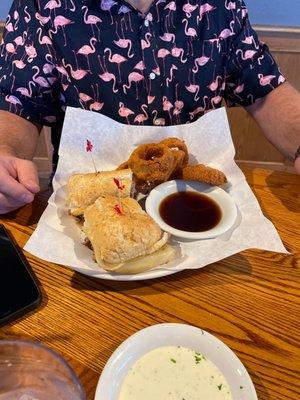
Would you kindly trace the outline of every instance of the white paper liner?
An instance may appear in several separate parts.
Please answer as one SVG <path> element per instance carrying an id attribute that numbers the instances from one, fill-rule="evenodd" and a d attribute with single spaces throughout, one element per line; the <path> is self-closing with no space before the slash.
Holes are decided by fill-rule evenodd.
<path id="1" fill-rule="evenodd" d="M 263 215 L 256 198 L 247 183 L 243 174 L 234 161 L 235 152 L 225 109 L 221 108 L 208 113 L 193 123 L 171 127 L 137 126 L 121 124 L 101 114 L 73 108 L 67 108 L 59 151 L 60 158 L 53 182 L 54 191 L 36 229 L 24 247 L 26 251 L 47 261 L 65 265 L 79 272 L 99 278 L 117 280 L 142 280 L 167 275 L 185 269 L 193 269 L 200 268 L 247 249 L 254 248 L 278 252 L 287 253 L 273 224 Z M 111 170 L 127 159 L 135 147 L 143 143 L 156 142 L 173 135 L 184 140 L 188 146 L 191 163 L 203 163 L 222 170 L 230 182 L 224 187 L 234 200 L 238 208 L 238 216 L 235 226 L 228 232 L 217 238 L 197 241 L 175 241 L 181 247 L 181 256 L 166 267 L 161 267 L 136 275 L 122 275 L 106 273 L 92 260 L 92 251 L 82 244 L 82 234 L 76 222 L 68 213 L 66 205 L 66 186 L 69 176 L 74 173 L 93 172 L 93 165 L 90 154 L 85 151 L 86 139 L 91 140 L 94 146 L 92 154 L 98 170 Z"/>

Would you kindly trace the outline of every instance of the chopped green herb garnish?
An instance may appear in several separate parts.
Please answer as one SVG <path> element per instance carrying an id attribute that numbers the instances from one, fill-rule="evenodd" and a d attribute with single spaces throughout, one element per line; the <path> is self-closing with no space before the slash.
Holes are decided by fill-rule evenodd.
<path id="1" fill-rule="evenodd" d="M 196 364 L 199 364 L 201 360 L 201 355 L 199 356 L 195 355 L 195 358 Z"/>
<path id="2" fill-rule="evenodd" d="M 172 358 L 169 360 L 174 363 L 176 363 L 176 360 Z"/>
<path id="3" fill-rule="evenodd" d="M 224 384 L 221 384 L 217 386 L 220 391 L 221 389 L 223 385 Z"/>
<path id="4" fill-rule="evenodd" d="M 240 389 L 243 389 L 243 386 L 240 386 Z"/>

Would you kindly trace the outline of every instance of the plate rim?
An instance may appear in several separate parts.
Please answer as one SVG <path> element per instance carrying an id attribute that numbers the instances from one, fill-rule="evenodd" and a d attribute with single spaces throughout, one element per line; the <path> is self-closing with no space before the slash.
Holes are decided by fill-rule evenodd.
<path id="1" fill-rule="evenodd" d="M 232 349 L 216 336 L 210 333 L 205 330 L 193 325 L 182 323 L 167 323 L 154 324 L 141 329 L 137 331 L 125 339 L 113 352 L 107 361 L 99 377 L 95 393 L 94 400 L 102 400 L 100 392 L 110 370 L 121 356 L 121 351 L 125 352 L 127 347 L 146 334 L 151 332 L 155 334 L 162 330 L 167 330 L 171 329 L 172 334 L 176 336 L 176 330 L 187 331 L 183 334 L 187 336 L 190 334 L 198 334 L 200 337 L 205 335 L 212 341 L 218 344 L 223 350 L 225 357 L 229 354 L 232 360 L 239 365 L 242 370 L 242 374 L 246 380 L 252 392 L 246 400 L 258 400 L 256 390 L 252 380 L 246 368 L 242 362 Z M 135 358 L 133 362 L 135 362 L 151 349 Z M 109 400 L 118 400 L 109 396 Z M 221 367 L 215 363 L 215 364 L 219 369 Z M 158 345 L 159 346 L 153 348 L 163 347 Z M 200 339 L 198 343 L 202 343 Z M 223 371 L 224 376 L 227 377 Z"/>

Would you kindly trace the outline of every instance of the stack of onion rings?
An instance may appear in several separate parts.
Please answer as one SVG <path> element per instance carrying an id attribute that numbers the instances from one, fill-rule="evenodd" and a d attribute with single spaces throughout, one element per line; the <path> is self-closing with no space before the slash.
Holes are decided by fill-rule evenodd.
<path id="1" fill-rule="evenodd" d="M 117 169 L 131 168 L 135 179 L 135 185 L 138 191 L 146 192 L 157 185 L 170 179 L 182 178 L 188 180 L 194 180 L 207 183 L 214 185 L 222 185 L 227 181 L 225 175 L 220 171 L 200 164 L 196 165 L 188 165 L 189 159 L 188 149 L 184 142 L 178 138 L 173 137 L 165 139 L 158 143 L 153 143 L 143 144 L 139 146 L 133 151 L 128 160 L 122 163 Z"/>

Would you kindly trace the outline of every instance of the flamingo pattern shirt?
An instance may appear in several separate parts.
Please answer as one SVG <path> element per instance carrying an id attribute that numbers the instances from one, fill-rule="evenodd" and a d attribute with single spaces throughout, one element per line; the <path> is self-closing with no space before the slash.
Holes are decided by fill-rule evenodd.
<path id="1" fill-rule="evenodd" d="M 144 15 L 122 0 L 14 0 L 12 7 L 6 22 L 0 53 L 0 109 L 12 112 L 35 123 L 56 127 L 62 123 L 67 105 L 101 113 L 122 123 L 150 125 L 173 125 L 191 122 L 210 110 L 220 107 L 223 99 L 230 106 L 240 105 L 249 106 L 282 83 L 284 78 L 265 44 L 259 42 L 257 35 L 250 25 L 246 6 L 242 0 L 154 0 L 148 12 Z"/>

